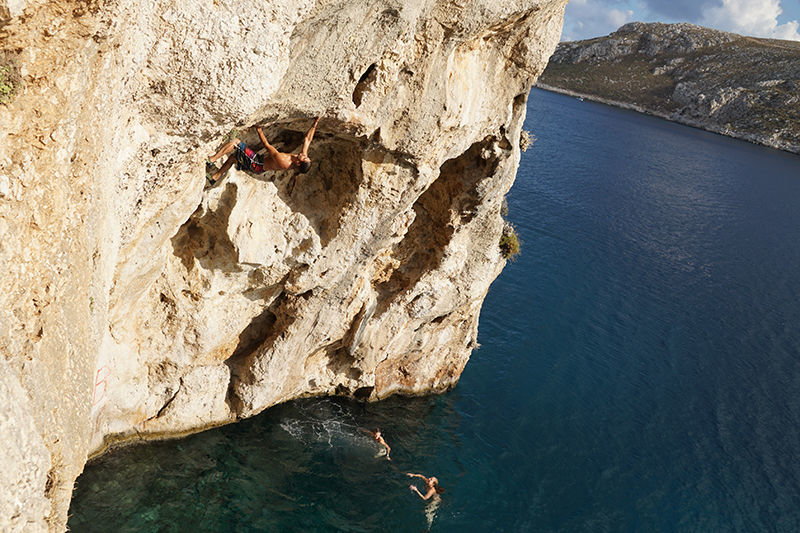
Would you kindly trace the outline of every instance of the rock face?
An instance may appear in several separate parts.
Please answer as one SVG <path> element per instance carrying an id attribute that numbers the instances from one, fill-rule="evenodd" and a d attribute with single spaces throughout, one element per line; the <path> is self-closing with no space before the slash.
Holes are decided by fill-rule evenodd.
<path id="1" fill-rule="evenodd" d="M 303 396 L 339 394 L 375 401 L 392 394 L 423 394 L 453 387 L 475 345 L 479 309 L 490 284 L 505 264 L 497 246 L 504 224 L 499 211 L 518 164 L 518 143 L 528 90 L 544 67 L 560 32 L 565 0 L 269 1 L 248 5 L 228 0 L 90 1 L 0 0 L 0 61 L 21 80 L 9 104 L 0 105 L 0 259 L 0 330 L 3 468 L 0 478 L 0 529 L 7 532 L 64 528 L 72 484 L 89 456 L 116 442 L 178 435 L 251 416 L 276 403 Z M 323 116 L 309 156 L 315 161 L 309 174 L 232 172 L 218 186 L 204 191 L 204 160 L 233 133 L 253 142 L 249 126 L 260 123 L 279 149 L 295 150 L 313 117 Z"/>
<path id="2" fill-rule="evenodd" d="M 800 154 L 800 42 L 750 38 L 687 24 L 629 23 L 607 37 L 560 44 L 542 78 L 540 86 L 652 114 L 678 122 Z"/>

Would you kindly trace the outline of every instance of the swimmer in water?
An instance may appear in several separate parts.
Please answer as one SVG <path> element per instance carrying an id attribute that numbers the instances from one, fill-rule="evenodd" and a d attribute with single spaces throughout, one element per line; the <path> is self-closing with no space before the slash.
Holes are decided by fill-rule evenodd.
<path id="1" fill-rule="evenodd" d="M 439 486 L 437 478 L 433 476 L 429 478 L 419 474 L 407 473 L 406 475 L 410 477 L 417 477 L 422 479 L 425 483 L 425 495 L 413 484 L 409 485 L 409 489 L 417 493 L 420 498 L 424 500 L 428 500 L 432 498 L 438 499 L 438 495 L 444 492 L 444 489 Z"/>
<path id="2" fill-rule="evenodd" d="M 425 495 L 413 484 L 409 485 L 409 489 L 416 493 L 422 500 L 428 500 L 425 510 L 425 515 L 429 532 L 435 518 L 441 502 L 440 494 L 445 490 L 439 486 L 437 477 L 432 477 L 428 478 L 419 474 L 407 473 L 406 475 L 410 477 L 420 477 L 425 483 Z"/>
<path id="3" fill-rule="evenodd" d="M 386 452 L 386 456 L 387 460 L 391 461 L 390 452 L 391 452 L 391 448 L 386 442 L 383 437 L 379 428 L 376 428 L 374 432 L 363 428 L 358 428 L 363 432 L 370 435 L 374 440 L 385 448 Z"/>

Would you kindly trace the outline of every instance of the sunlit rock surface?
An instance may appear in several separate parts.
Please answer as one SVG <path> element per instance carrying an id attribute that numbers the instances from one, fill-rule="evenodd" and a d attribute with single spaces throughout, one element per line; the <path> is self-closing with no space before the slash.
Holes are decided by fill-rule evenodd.
<path id="1" fill-rule="evenodd" d="M 63 530 L 72 486 L 88 457 L 115 442 L 180 435 L 255 414 L 276 403 L 303 396 L 337 394 L 373 401 L 394 394 L 423 394 L 454 386 L 476 344 L 478 312 L 489 286 L 505 264 L 497 246 L 503 227 L 500 204 L 513 181 L 528 89 L 542 71 L 560 33 L 565 0 L 463 1 L 268 1 L 250 5 L 225 0 L 70 2 L 0 0 L 0 60 L 20 79 L 10 103 L 0 106 L 0 281 L 0 330 L 3 466 L 0 478 L 0 530 Z M 295 150 L 315 115 L 323 117 L 309 154 L 315 162 L 308 174 L 270 172 L 257 176 L 233 171 L 215 187 L 204 191 L 205 159 L 232 134 L 254 143 L 250 125 L 261 124 L 279 149 Z"/>

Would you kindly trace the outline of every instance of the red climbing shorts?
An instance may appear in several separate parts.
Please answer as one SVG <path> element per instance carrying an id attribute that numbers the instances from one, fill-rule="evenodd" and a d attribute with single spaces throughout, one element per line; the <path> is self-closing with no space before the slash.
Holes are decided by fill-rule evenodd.
<path id="1" fill-rule="evenodd" d="M 244 143 L 244 142 L 240 142 L 236 147 L 236 169 L 242 171 L 249 171 L 255 173 L 263 173 L 265 170 L 262 157 L 250 148 Z"/>

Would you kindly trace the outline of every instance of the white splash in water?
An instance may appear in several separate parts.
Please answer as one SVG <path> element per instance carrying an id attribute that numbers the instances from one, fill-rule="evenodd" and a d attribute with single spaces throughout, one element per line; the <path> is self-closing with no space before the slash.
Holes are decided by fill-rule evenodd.
<path id="1" fill-rule="evenodd" d="M 328 400 L 322 400 L 299 408 L 305 418 L 286 418 L 280 422 L 280 427 L 295 439 L 307 445 L 316 444 L 325 444 L 331 448 L 335 446 L 362 446 L 371 444 L 371 440 L 360 431 L 353 415 L 340 405 Z"/>

